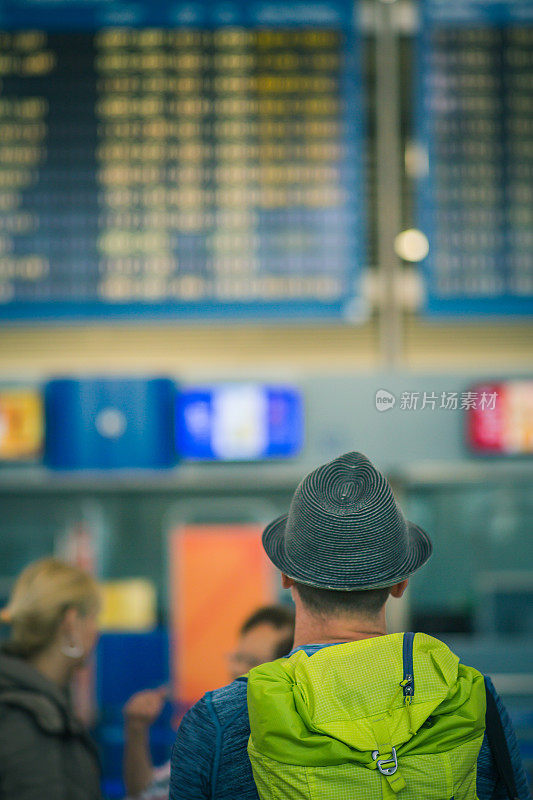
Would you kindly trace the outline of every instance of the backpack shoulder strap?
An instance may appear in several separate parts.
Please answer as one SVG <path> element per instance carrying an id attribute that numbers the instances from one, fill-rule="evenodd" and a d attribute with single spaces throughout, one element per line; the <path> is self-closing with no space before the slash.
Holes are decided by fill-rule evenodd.
<path id="1" fill-rule="evenodd" d="M 501 718 L 493 695 L 486 681 L 485 680 L 486 700 L 486 732 L 489 745 L 493 760 L 497 773 L 505 788 L 509 800 L 519 800 L 516 788 L 513 768 L 505 734 Z"/>

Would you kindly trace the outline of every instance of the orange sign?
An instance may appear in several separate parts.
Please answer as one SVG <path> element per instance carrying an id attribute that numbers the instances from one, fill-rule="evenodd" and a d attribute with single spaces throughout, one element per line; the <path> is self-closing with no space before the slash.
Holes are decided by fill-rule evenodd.
<path id="1" fill-rule="evenodd" d="M 186 526 L 172 533 L 170 539 L 170 586 L 173 668 L 177 700 L 187 705 L 195 703 L 205 692 L 229 683 L 227 655 L 235 645 L 240 627 L 247 616 L 260 606 L 273 602 L 275 589 L 274 571 L 262 548 L 260 526 L 232 525 Z"/>
<path id="2" fill-rule="evenodd" d="M 43 439 L 43 416 L 41 396 L 38 391 L 26 388 L 0 389 L 0 460 L 21 460 L 37 456 L 41 450 Z"/>

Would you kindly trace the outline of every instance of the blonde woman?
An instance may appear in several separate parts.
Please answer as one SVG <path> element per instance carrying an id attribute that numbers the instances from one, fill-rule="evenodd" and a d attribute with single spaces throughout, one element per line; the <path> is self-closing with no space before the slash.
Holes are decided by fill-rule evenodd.
<path id="1" fill-rule="evenodd" d="M 17 580 L 8 606 L 0 612 L 1 621 L 10 625 L 10 636 L 0 650 L 0 800 L 100 800 L 100 769 L 95 748 L 83 726 L 74 716 L 70 705 L 68 687 L 74 674 L 84 663 L 94 647 L 97 637 L 98 589 L 94 580 L 84 572 L 55 559 L 50 558 L 36 562 L 25 569 Z"/>

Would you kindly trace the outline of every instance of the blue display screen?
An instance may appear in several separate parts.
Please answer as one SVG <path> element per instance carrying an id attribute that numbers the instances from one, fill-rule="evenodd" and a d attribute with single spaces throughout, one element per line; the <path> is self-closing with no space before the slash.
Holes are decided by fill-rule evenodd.
<path id="1" fill-rule="evenodd" d="M 425 263 L 428 314 L 493 314 L 504 315 L 533 313 L 533 43 L 533 0 L 423 0 L 417 71 L 417 123 L 419 144 L 428 157 L 419 188 L 419 226 L 429 237 L 430 251 Z"/>
<path id="2" fill-rule="evenodd" d="M 364 314 L 358 281 L 364 259 L 363 224 L 363 126 L 359 44 L 351 1 L 271 3 L 259 2 L 117 2 L 25 2 L 3 2 L 0 12 L 2 171 L 0 178 L 0 317 L 37 320 L 64 318 L 249 318 L 322 317 L 358 319 Z"/>
<path id="3" fill-rule="evenodd" d="M 252 461 L 273 458 L 287 458 L 297 455 L 303 447 L 304 435 L 304 421 L 303 400 L 299 391 L 289 387 L 252 384 L 221 384 L 216 386 L 199 387 L 182 390 L 177 397 L 176 414 L 176 445 L 178 458 L 217 461 Z"/>

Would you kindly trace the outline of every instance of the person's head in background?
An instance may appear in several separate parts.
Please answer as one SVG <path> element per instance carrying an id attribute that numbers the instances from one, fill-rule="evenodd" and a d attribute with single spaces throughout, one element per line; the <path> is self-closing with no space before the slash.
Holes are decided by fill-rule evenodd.
<path id="1" fill-rule="evenodd" d="M 260 608 L 247 618 L 241 627 L 236 649 L 228 656 L 228 666 L 230 674 L 232 680 L 246 673 L 255 666 L 274 660 L 288 654 L 291 649 L 294 636 L 294 612 L 291 607 L 283 605 L 271 605 Z"/>
<path id="2" fill-rule="evenodd" d="M 0 620 L 10 626 L 10 635 L 2 648 L 4 653 L 27 661 L 55 683 L 65 685 L 71 678 L 75 670 L 84 664 L 94 647 L 97 637 L 97 617 L 100 603 L 98 586 L 92 577 L 80 569 L 54 558 L 46 558 L 29 565 L 21 574 L 15 584 L 8 605 L 0 611 Z"/>

